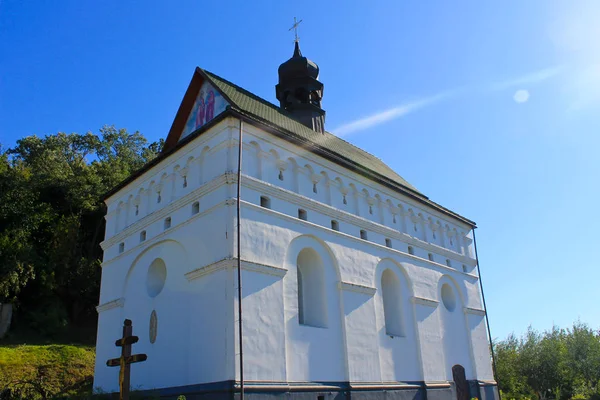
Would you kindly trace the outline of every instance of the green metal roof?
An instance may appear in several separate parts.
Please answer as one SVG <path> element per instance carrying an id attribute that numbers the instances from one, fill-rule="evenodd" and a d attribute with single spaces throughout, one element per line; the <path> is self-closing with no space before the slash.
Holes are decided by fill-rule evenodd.
<path id="1" fill-rule="evenodd" d="M 321 133 L 314 131 L 297 121 L 284 110 L 277 106 L 226 80 L 206 70 L 201 70 L 216 88 L 228 98 L 232 107 L 240 112 L 250 114 L 271 125 L 308 142 L 315 144 L 356 165 L 367 169 L 422 196 L 420 192 L 378 158 L 363 150 L 328 132 Z"/>

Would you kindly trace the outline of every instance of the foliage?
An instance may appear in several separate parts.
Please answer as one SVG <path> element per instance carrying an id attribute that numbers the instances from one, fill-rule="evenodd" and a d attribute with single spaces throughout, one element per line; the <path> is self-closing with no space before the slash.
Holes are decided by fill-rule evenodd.
<path id="1" fill-rule="evenodd" d="M 78 398 L 90 392 L 94 368 L 95 353 L 93 348 L 88 346 L 57 345 L 39 346 L 22 345 L 0 347 L 0 399 L 13 400 L 27 399 L 32 400 L 56 398 Z"/>
<path id="2" fill-rule="evenodd" d="M 531 328 L 520 338 L 510 335 L 507 339 L 494 343 L 497 378 L 504 399 L 581 399 L 600 398 L 599 384 L 600 376 L 600 333 L 580 322 L 576 322 L 571 329 L 561 329 L 554 327 L 549 331 L 540 333 Z"/>
<path id="3" fill-rule="evenodd" d="M 105 207 L 103 203 L 103 195 L 158 154 L 163 142 L 150 143 L 138 132 L 132 133 L 106 125 L 98 134 L 59 133 L 42 138 L 31 136 L 18 140 L 15 147 L 4 150 L 0 147 L 0 303 L 10 302 L 16 307 L 13 322 L 20 329 L 35 331 L 42 337 L 64 336 L 71 327 L 95 324 L 95 306 L 98 300 L 101 250 L 98 244 L 103 240 Z"/>

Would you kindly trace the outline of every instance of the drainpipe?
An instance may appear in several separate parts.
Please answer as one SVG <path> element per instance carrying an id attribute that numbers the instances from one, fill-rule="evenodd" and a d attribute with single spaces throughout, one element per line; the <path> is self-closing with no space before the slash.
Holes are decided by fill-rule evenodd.
<path id="1" fill-rule="evenodd" d="M 241 257 L 241 224 L 240 220 L 241 212 L 241 188 L 242 166 L 242 148 L 243 122 L 240 118 L 239 133 L 239 147 L 238 162 L 237 185 L 237 268 L 238 290 L 238 319 L 239 341 L 239 353 L 240 375 L 240 400 L 244 400 L 244 373 L 243 360 L 242 309 L 242 280 Z"/>
<path id="2" fill-rule="evenodd" d="M 499 400 L 502 400 L 499 387 L 499 383 L 497 374 L 494 349 L 492 340 L 490 327 L 487 310 L 481 274 L 478 255 L 477 250 L 476 236 L 475 231 L 476 227 L 474 227 L 473 232 L 473 239 L 475 251 L 477 271 L 479 277 L 479 281 L 484 309 L 487 328 L 489 342 L 491 351 L 493 372 L 494 378 L 497 384 Z"/>

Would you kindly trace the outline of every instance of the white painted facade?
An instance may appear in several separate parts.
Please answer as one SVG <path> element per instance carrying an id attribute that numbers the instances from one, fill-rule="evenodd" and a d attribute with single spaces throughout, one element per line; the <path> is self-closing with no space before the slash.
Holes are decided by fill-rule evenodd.
<path id="1" fill-rule="evenodd" d="M 322 382 L 348 382 L 357 386 L 417 381 L 452 382 L 452 365 L 463 365 L 468 380 L 493 381 L 489 348 L 470 226 L 429 206 L 401 194 L 249 124 L 244 123 L 241 210 L 241 257 L 242 261 L 244 378 L 247 384 Z M 124 318 L 132 319 L 134 334 L 141 338 L 132 351 L 148 354 L 148 361 L 132 366 L 132 387 L 147 389 L 239 380 L 237 323 L 236 198 L 239 120 L 229 116 L 164 159 L 107 199 L 106 231 L 100 300 L 95 379 L 94 386 L 108 392 L 118 390 L 118 369 L 105 366 L 106 360 L 120 355 L 113 342 L 121 335 Z M 157 316 L 156 341 L 151 344 L 149 328 L 152 310 Z"/>

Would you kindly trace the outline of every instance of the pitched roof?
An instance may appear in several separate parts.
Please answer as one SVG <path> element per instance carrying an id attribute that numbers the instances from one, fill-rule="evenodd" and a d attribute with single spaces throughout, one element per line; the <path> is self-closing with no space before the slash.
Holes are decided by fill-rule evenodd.
<path id="1" fill-rule="evenodd" d="M 227 97 L 231 105 L 239 111 L 253 115 L 274 126 L 324 148 L 356 164 L 372 171 L 414 192 L 418 192 L 416 188 L 410 184 L 378 158 L 363 150 L 328 132 L 320 133 L 307 127 L 293 118 L 288 112 L 240 87 L 208 71 L 200 69 L 212 84 Z"/>
<path id="2" fill-rule="evenodd" d="M 299 144 L 308 150 L 314 152 L 413 198 L 429 205 L 474 227 L 474 222 L 432 201 L 390 168 L 380 159 L 365 151 L 328 132 L 321 133 L 312 130 L 296 120 L 285 110 L 222 78 L 210 72 L 197 67 L 172 125 L 161 154 L 108 193 L 105 198 L 115 193 L 148 169 L 204 132 L 224 117 L 234 114 L 256 122 L 265 127 L 269 127 L 271 132 Z M 187 119 L 201 86 L 206 78 L 223 96 L 230 104 L 225 112 L 186 137 L 180 140 Z"/>

